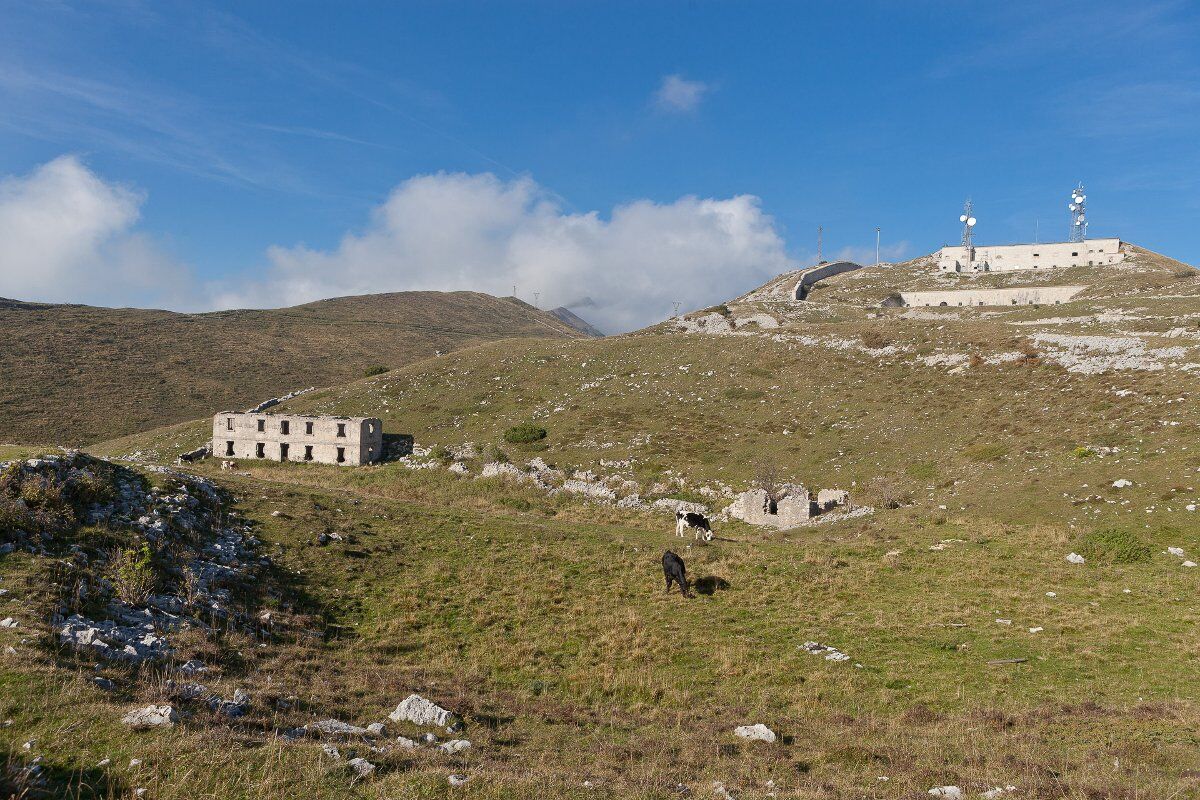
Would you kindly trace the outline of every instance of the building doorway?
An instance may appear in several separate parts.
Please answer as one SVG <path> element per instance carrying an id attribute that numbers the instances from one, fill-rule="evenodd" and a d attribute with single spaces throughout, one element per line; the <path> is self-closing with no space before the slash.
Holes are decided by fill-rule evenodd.
<path id="1" fill-rule="evenodd" d="M 288 461 L 289 445 L 286 443 L 280 443 L 280 461 L 284 462 Z"/>

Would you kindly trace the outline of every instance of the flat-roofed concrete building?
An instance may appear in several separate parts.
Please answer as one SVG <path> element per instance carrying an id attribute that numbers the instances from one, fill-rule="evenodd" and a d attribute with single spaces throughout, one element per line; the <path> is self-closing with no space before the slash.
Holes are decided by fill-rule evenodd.
<path id="1" fill-rule="evenodd" d="M 382 423 L 375 418 L 296 415 L 237 412 L 222 412 L 214 415 L 212 450 L 215 457 L 322 463 L 340 465 L 362 465 L 380 460 L 383 448 Z"/>
<path id="2" fill-rule="evenodd" d="M 938 252 L 938 267 L 940 272 L 999 272 L 1081 266 L 1095 266 L 1119 263 L 1123 260 L 1120 238 L 1106 238 L 1072 242 L 969 247 L 947 245 Z"/>

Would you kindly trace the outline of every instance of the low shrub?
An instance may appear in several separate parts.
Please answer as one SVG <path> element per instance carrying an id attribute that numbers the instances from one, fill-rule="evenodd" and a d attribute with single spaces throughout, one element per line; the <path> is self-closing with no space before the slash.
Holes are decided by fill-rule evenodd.
<path id="1" fill-rule="evenodd" d="M 390 368 L 382 365 L 376 365 L 367 368 L 364 372 L 364 377 L 370 377 L 386 373 L 390 371 Z"/>
<path id="2" fill-rule="evenodd" d="M 1092 531 L 1079 537 L 1074 549 L 1090 563 L 1109 564 L 1124 564 L 1143 563 L 1149 561 L 1153 554 L 1153 549 L 1135 533 L 1127 529 L 1119 528 L 1106 528 Z"/>
<path id="3" fill-rule="evenodd" d="M 157 576 L 153 565 L 152 554 L 148 544 L 143 542 L 140 547 L 136 547 L 114 550 L 109 557 L 104 575 L 111 584 L 118 599 L 130 605 L 136 606 L 145 603 L 153 593 L 157 582 Z"/>
<path id="4" fill-rule="evenodd" d="M 732 400 L 750 400 L 761 399 L 766 395 L 764 391 L 738 387 L 730 387 L 722 391 L 725 397 Z"/>
<path id="5" fill-rule="evenodd" d="M 503 437 L 505 441 L 514 444 L 527 444 L 539 441 L 547 437 L 547 430 L 536 425 L 531 422 L 527 422 L 511 427 L 505 432 Z"/>
<path id="6" fill-rule="evenodd" d="M 997 443 L 979 443 L 968 446 L 964 451 L 964 454 L 973 461 L 980 462 L 995 462 L 1000 460 L 1006 456 L 1009 452 L 1009 448 L 1005 445 Z"/>

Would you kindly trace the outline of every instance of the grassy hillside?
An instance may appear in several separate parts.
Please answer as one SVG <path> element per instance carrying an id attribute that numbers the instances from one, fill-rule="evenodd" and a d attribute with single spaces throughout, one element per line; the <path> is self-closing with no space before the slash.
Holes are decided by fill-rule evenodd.
<path id="1" fill-rule="evenodd" d="M 115 721 L 130 707 L 168 696 L 160 681 L 122 674 L 122 695 L 101 695 L 75 673 L 28 644 L 0 677 L 20 689 L 0 709 L 15 725 L 0 729 L 0 745 L 15 753 L 30 736 L 43 743 L 31 750 L 68 773 L 114 758 L 101 777 L 122 787 L 151 786 L 155 796 L 332 797 L 715 797 L 714 781 L 744 798 L 919 798 L 935 786 L 958 785 L 972 798 L 994 787 L 1016 786 L 1004 798 L 1192 797 L 1200 787 L 1197 625 L 1200 533 L 1200 280 L 1177 263 L 1137 250 L 1126 266 L 1038 279 L 1087 283 L 1084 299 L 1053 307 L 879 309 L 877 303 L 894 289 L 941 284 L 920 262 L 838 276 L 797 305 L 764 288 L 727 304 L 624 337 L 490 343 L 293 399 L 284 410 L 379 415 L 387 432 L 412 434 L 432 455 L 358 469 L 242 461 L 235 475 L 203 462 L 193 469 L 226 485 L 277 567 L 280 628 L 257 646 L 238 638 L 193 643 L 176 654 L 220 664 L 212 682 L 256 697 L 249 719 L 233 725 L 199 711 L 173 731 L 130 737 Z M 781 532 L 717 518 L 714 543 L 688 546 L 661 509 L 600 504 L 512 479 L 479 477 L 485 461 L 527 462 L 536 456 L 563 469 L 591 470 L 628 498 L 697 500 L 717 512 L 768 465 L 784 480 L 846 489 L 873 514 Z M 381 770 L 357 784 L 313 742 L 283 743 L 274 731 L 331 715 L 361 725 L 378 720 L 412 690 L 464 713 L 473 749 L 457 756 L 354 745 Z M 94 452 L 165 462 L 209 435 L 203 419 L 107 442 Z M 668 546 L 682 553 L 703 591 L 693 600 L 663 595 L 659 559 Z M 4 585 L 42 586 L 37 559 L 19 553 L 0 564 Z M 773 745 L 737 739 L 732 728 L 761 721 L 781 736 Z M 530 420 L 547 436 L 525 445 L 506 442 L 505 431 Z M 806 640 L 834 646 L 850 658 L 840 663 L 803 651 Z M 0 598 L 0 614 L 33 613 L 22 598 Z M 1011 285 L 1027 276 L 983 276 L 991 285 Z M 470 777 L 460 789 L 446 783 L 450 773 Z M 20 638 L 0 630 L 0 646 Z"/>
<path id="2" fill-rule="evenodd" d="M 407 292 L 332 299 L 284 309 L 232 311 L 200 314 L 0 301 L 0 441 L 82 444 L 234 408 L 243 408 L 296 389 L 350 381 L 372 366 L 397 367 L 465 346 L 508 337 L 570 338 L 581 334 L 550 315 L 516 300 L 475 293 Z"/>

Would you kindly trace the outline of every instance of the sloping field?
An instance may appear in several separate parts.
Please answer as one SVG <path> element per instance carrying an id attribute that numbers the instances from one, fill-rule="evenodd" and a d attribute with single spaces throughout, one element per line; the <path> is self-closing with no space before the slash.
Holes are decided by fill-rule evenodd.
<path id="1" fill-rule="evenodd" d="M 296 389 L 351 381 L 372 366 L 397 367 L 465 346 L 510 337 L 569 338 L 582 335 L 550 315 L 516 300 L 475 293 L 408 292 L 332 299 L 284 309 L 232 311 L 200 314 L 0 301 L 0 441 L 78 445 L 201 416 L 229 408 L 243 408 Z"/>

